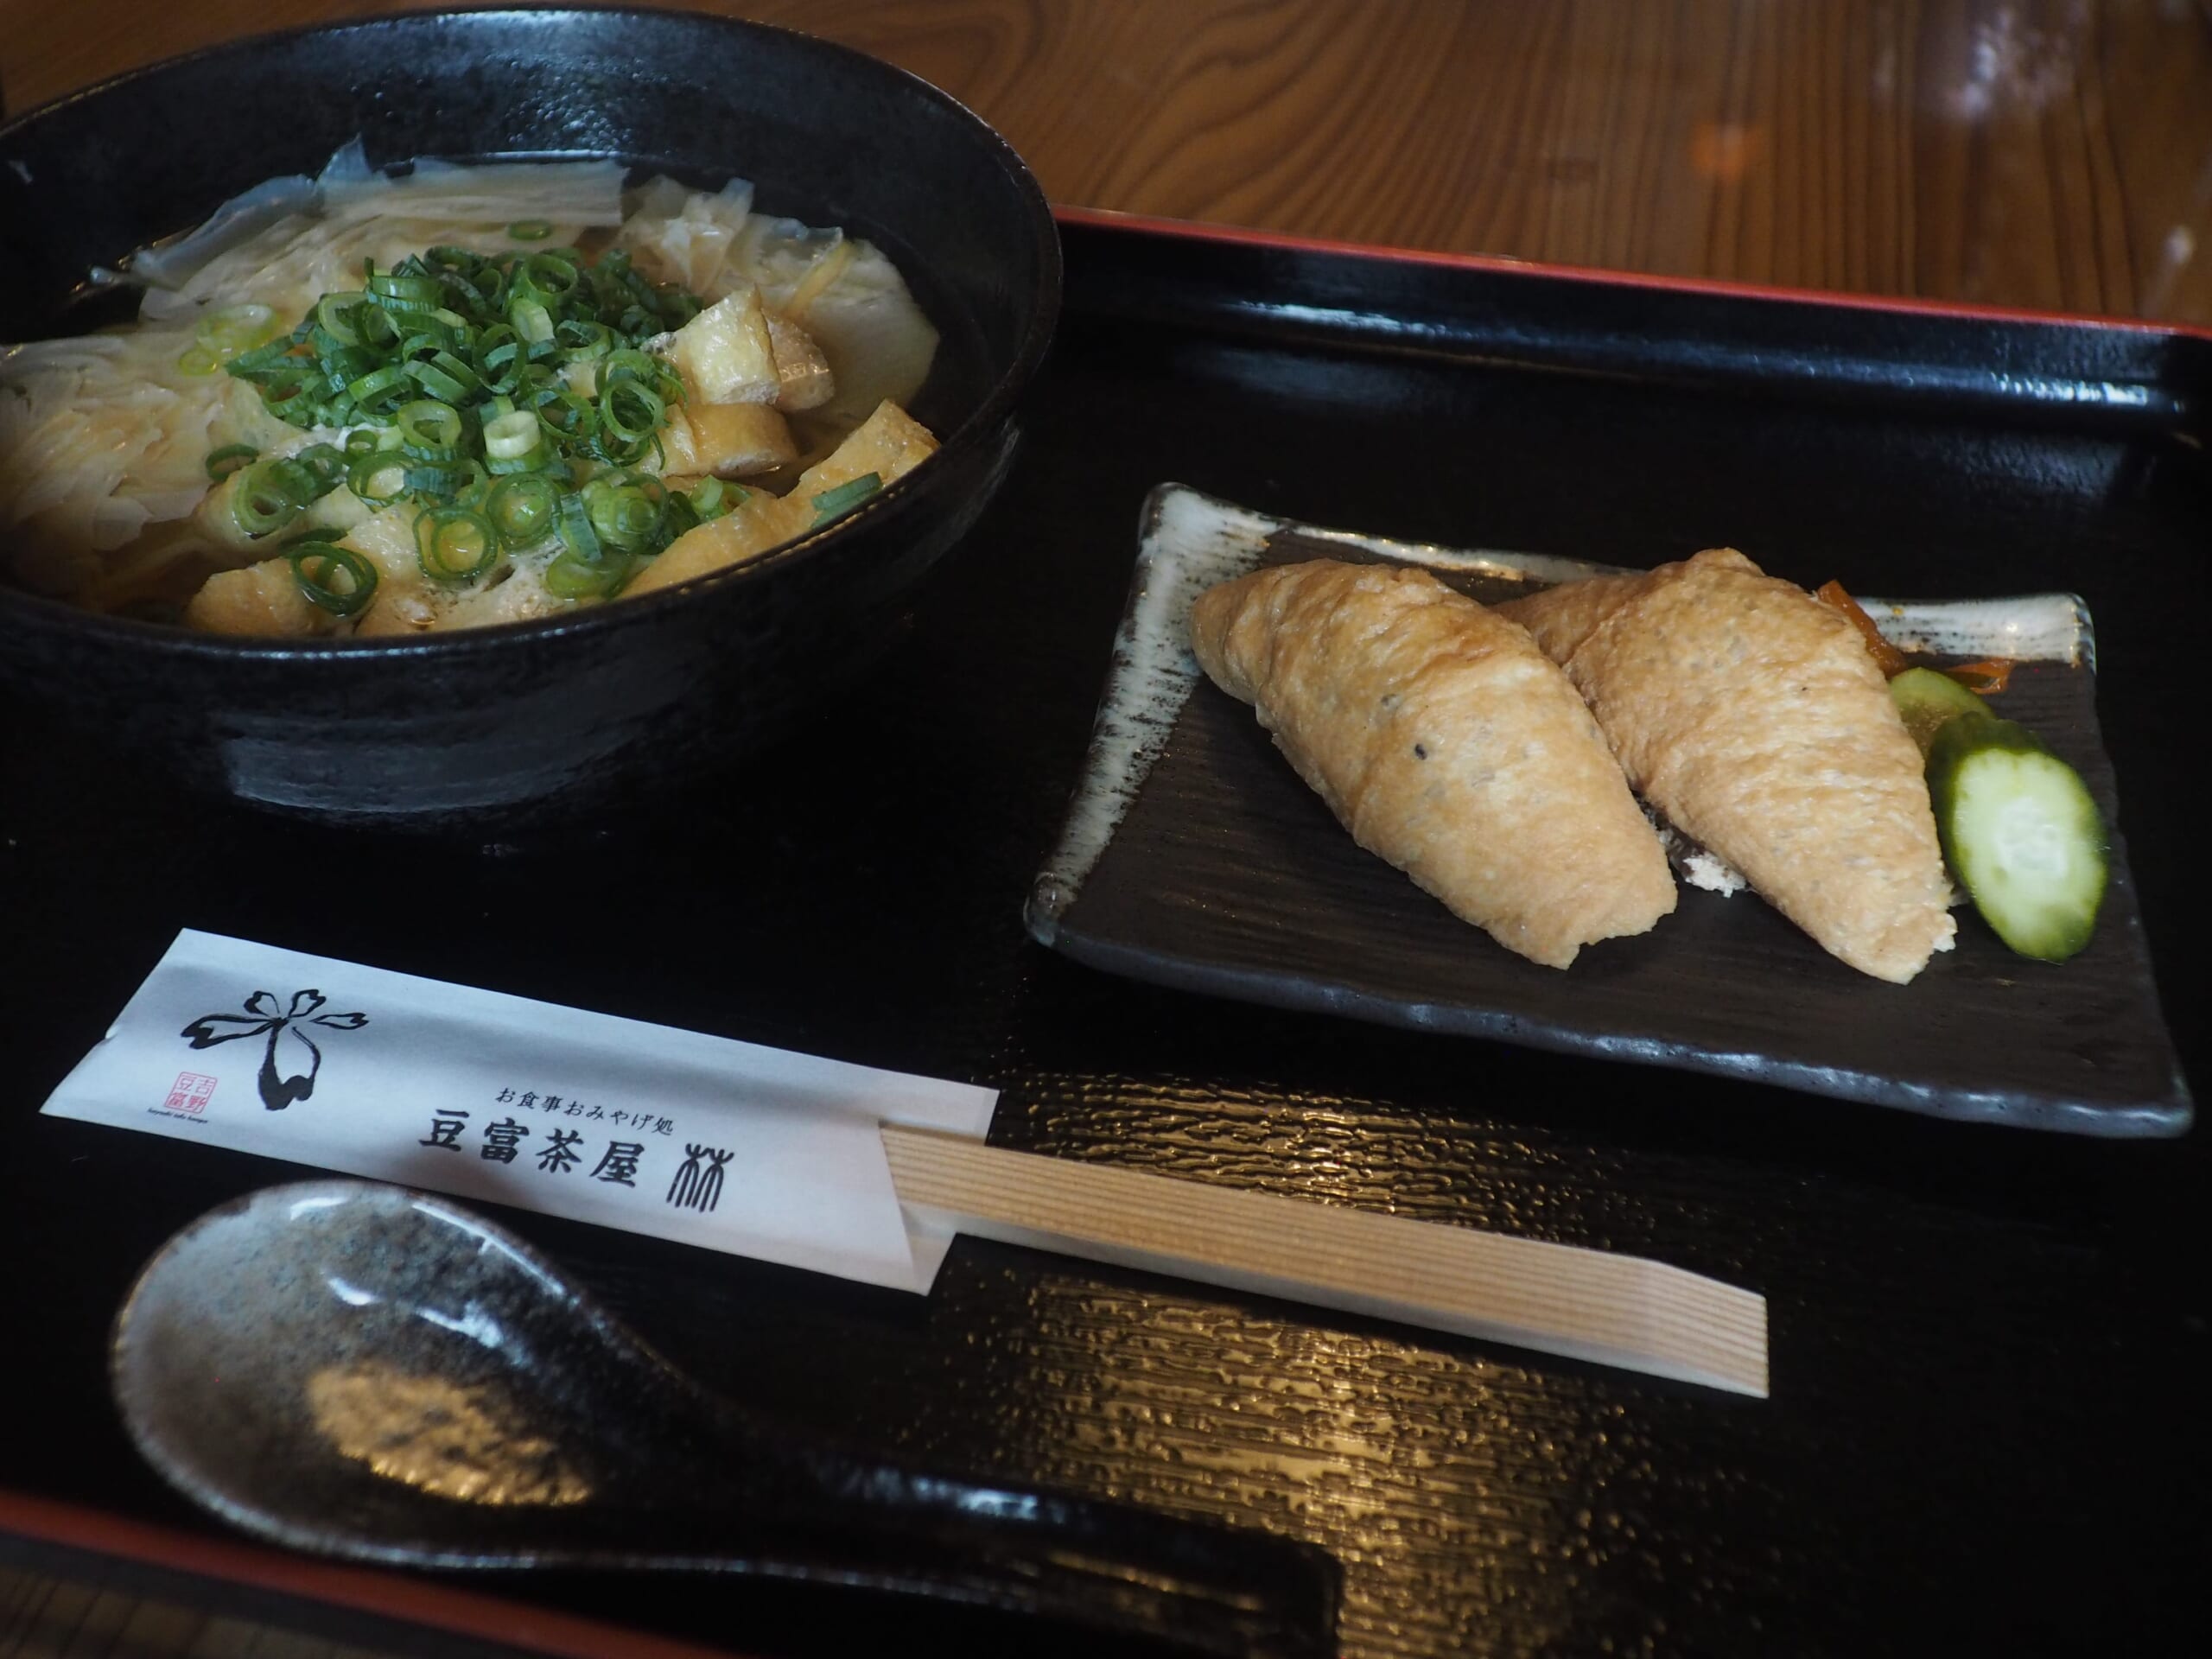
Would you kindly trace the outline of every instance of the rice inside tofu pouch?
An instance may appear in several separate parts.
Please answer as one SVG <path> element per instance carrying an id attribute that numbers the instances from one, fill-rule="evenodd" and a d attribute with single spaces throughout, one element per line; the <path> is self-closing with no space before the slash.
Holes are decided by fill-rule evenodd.
<path id="1" fill-rule="evenodd" d="M 476 989 L 189 930 L 181 933 L 107 1033 L 47 1101 L 45 1113 L 527 1209 L 925 1294 L 951 1236 L 909 1222 L 898 1200 L 878 1130 L 885 1122 L 982 1138 L 996 1092 Z"/>

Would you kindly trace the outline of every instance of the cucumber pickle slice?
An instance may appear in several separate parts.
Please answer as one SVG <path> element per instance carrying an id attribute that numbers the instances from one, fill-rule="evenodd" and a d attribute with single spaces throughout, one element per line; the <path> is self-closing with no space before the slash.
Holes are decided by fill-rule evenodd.
<path id="1" fill-rule="evenodd" d="M 1942 721 L 1927 757 L 1927 779 L 1944 855 L 1982 917 L 2014 952 L 2048 962 L 2062 962 L 2083 950 L 2092 936 L 2108 877 L 2107 830 L 2080 774 L 2051 753 L 2024 728 L 1986 713 L 1967 712 Z"/>
<path id="2" fill-rule="evenodd" d="M 1890 678 L 1888 690 L 1908 732 L 1912 735 L 1925 761 L 1938 730 L 1951 719 L 1966 713 L 1993 715 L 1993 710 L 1980 696 L 1945 674 L 1926 668 L 1909 668 Z"/>

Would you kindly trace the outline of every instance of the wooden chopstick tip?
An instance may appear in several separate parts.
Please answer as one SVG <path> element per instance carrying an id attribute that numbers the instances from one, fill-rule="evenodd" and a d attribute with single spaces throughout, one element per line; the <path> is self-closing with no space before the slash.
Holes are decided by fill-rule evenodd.
<path id="1" fill-rule="evenodd" d="M 1756 1398 L 1769 1398 L 1766 1302 L 1762 1295 L 1664 1262 L 1219 1186 L 1208 1182 L 996 1148 L 962 1137 L 885 1123 L 881 1135 L 901 1205 L 952 1230 L 1214 1286 L 1691 1382 Z"/>

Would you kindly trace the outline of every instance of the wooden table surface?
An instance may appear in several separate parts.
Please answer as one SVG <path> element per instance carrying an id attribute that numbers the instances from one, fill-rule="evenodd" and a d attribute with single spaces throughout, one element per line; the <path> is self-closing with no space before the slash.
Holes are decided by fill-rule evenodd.
<path id="1" fill-rule="evenodd" d="M 706 5 L 822 34 L 893 60 L 958 95 L 1007 135 L 1059 202 L 1406 246 L 1477 251 L 1627 270 L 2212 323 L 2212 7 L 2202 0 L 712 0 Z M 402 7 L 367 0 L 0 0 L 0 93 L 18 111 L 162 56 L 264 29 Z"/>
<path id="2" fill-rule="evenodd" d="M 1058 202 L 1402 246 L 1475 251 L 1623 270 L 2212 323 L 2212 11 L 2200 0 L 724 0 L 718 9 L 807 29 L 887 58 L 954 92 L 1007 134 Z M 136 66 L 251 32 L 402 7 L 354 0 L 0 0 L 0 98 L 20 111 Z M 168 1656 L 244 1649 L 298 1659 L 337 1653 L 333 1645 L 12 1570 L 0 1574 L 0 1654 Z"/>

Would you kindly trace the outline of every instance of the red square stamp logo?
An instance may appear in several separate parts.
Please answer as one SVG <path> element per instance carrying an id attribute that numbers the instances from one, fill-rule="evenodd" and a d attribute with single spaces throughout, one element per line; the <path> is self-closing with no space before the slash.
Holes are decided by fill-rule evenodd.
<path id="1" fill-rule="evenodd" d="M 204 1113 L 216 1085 L 215 1077 L 188 1072 L 181 1072 L 164 1103 L 168 1109 L 197 1115 Z"/>

